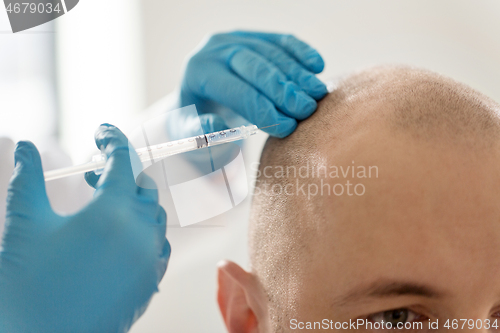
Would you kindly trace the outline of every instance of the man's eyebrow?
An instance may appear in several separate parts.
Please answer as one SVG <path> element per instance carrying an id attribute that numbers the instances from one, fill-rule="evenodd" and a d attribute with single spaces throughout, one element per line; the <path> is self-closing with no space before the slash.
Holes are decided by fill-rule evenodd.
<path id="1" fill-rule="evenodd" d="M 419 283 L 404 281 L 381 280 L 370 284 L 353 288 L 352 291 L 340 296 L 334 301 L 335 305 L 343 306 L 349 303 L 356 303 L 371 298 L 382 298 L 402 296 L 417 296 L 429 298 L 440 298 L 446 295 L 447 293 L 436 289 L 427 285 Z"/>

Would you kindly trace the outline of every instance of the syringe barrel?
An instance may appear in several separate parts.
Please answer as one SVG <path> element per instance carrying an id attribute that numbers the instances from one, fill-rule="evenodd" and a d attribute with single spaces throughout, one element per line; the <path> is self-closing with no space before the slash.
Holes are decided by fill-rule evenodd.
<path id="1" fill-rule="evenodd" d="M 254 125 L 249 126 L 243 126 L 226 130 L 221 131 L 212 133 L 205 135 L 208 145 L 208 146 L 212 146 L 224 143 L 229 142 L 235 141 L 248 138 L 248 137 L 256 132 L 258 128 Z"/>
<path id="2" fill-rule="evenodd" d="M 198 136 L 169 142 L 152 146 L 139 149 L 136 150 L 142 162 L 154 161 L 169 156 L 198 149 L 235 141 L 245 139 L 251 135 L 256 133 L 258 129 L 254 124 L 250 126 L 243 126 Z"/>
<path id="3" fill-rule="evenodd" d="M 144 163 L 149 162 L 154 162 L 165 157 L 181 153 L 221 144 L 245 139 L 257 132 L 258 128 L 254 125 L 244 126 L 198 136 L 141 148 L 136 150 L 140 160 Z M 106 157 L 103 153 L 93 157 L 91 162 L 83 164 L 46 172 L 44 174 L 46 181 L 89 171 L 96 171 L 97 174 L 103 169 L 106 163 Z"/>

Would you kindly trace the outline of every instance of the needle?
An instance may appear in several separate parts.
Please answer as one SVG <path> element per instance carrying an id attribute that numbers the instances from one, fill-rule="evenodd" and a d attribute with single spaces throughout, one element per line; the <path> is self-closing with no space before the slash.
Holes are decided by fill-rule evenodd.
<path id="1" fill-rule="evenodd" d="M 275 125 L 264 126 L 266 127 L 257 128 L 260 130 L 271 127 L 276 126 L 281 124 L 273 124 Z"/>

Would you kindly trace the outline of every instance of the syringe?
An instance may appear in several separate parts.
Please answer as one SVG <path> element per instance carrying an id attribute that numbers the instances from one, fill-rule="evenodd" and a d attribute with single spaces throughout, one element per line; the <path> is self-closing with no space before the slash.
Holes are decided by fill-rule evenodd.
<path id="1" fill-rule="evenodd" d="M 245 139 L 256 133 L 258 129 L 256 125 L 244 126 L 184 139 L 164 143 L 147 147 L 136 149 L 137 154 L 142 163 L 158 160 L 166 157 L 186 152 L 240 140 Z M 99 170 L 103 169 L 106 163 L 106 156 L 103 154 L 93 156 L 90 162 L 83 164 L 59 169 L 46 172 L 44 174 L 45 181 L 48 181 L 86 172 Z"/>

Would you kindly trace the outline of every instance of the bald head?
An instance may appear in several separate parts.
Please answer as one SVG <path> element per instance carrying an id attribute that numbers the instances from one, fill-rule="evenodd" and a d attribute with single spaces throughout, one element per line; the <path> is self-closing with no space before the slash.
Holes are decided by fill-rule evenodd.
<path id="1" fill-rule="evenodd" d="M 409 306 L 415 303 L 426 309 L 424 294 L 442 295 L 451 294 L 470 305 L 471 297 L 498 273 L 500 248 L 500 204 L 500 175 L 496 168 L 500 163 L 500 107 L 494 101 L 464 85 L 430 72 L 404 67 L 382 67 L 359 72 L 344 79 L 319 105 L 314 115 L 300 123 L 296 131 L 285 139 L 269 139 L 264 149 L 251 212 L 250 247 L 252 269 L 269 297 L 269 309 L 274 331 L 288 331 L 291 319 L 312 321 L 324 318 L 355 319 L 361 316 L 386 315 L 394 310 L 403 313 L 417 313 Z M 484 312 L 500 301 L 481 294 Z M 451 277 L 468 272 L 477 272 L 477 277 L 456 278 L 455 284 L 446 282 Z M 388 297 L 377 299 L 374 295 L 385 292 Z M 500 284 L 496 283 L 497 296 L 500 296 Z M 457 312 L 468 310 L 464 304 Z"/>

